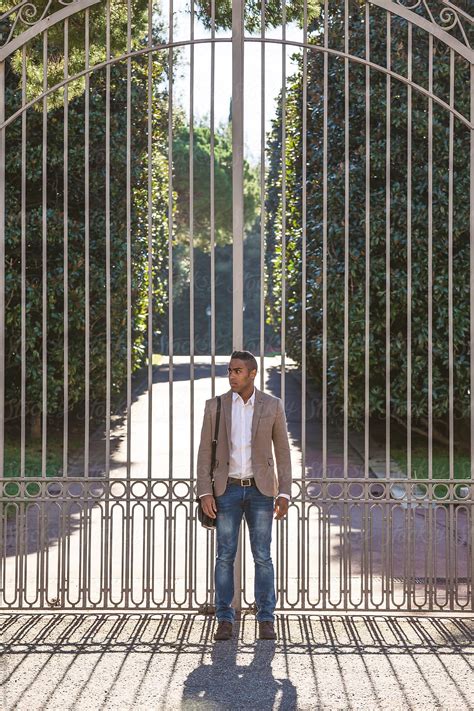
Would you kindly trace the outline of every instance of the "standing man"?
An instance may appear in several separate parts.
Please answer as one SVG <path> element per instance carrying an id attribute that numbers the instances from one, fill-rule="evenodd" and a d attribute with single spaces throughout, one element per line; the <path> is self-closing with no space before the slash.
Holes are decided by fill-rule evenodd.
<path id="1" fill-rule="evenodd" d="M 282 400 L 257 389 L 253 383 L 257 374 L 257 361 L 250 351 L 233 351 L 228 369 L 230 390 L 221 396 L 221 413 L 216 453 L 213 497 L 210 475 L 211 455 L 216 419 L 217 397 L 206 400 L 197 465 L 197 488 L 204 512 L 212 518 L 216 518 L 217 556 L 215 568 L 216 612 L 218 626 L 214 640 L 226 640 L 231 638 L 235 612 L 231 605 L 234 594 L 234 564 L 242 515 L 246 519 L 255 566 L 255 596 L 260 639 L 277 639 L 274 627 L 274 611 L 276 602 L 273 565 L 271 557 L 271 544 L 273 513 L 278 520 L 287 514 L 291 490 L 291 460 L 285 414 Z M 276 460 L 277 476 L 275 474 L 272 441 Z"/>

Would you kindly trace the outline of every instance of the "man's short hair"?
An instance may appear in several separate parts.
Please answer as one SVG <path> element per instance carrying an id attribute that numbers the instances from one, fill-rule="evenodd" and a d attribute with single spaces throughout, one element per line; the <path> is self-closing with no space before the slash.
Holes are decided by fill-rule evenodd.
<path id="1" fill-rule="evenodd" d="M 254 370 L 258 371 L 258 366 L 257 361 L 254 355 L 249 351 L 233 351 L 231 355 L 231 359 L 238 359 L 246 362 L 247 367 L 249 371 Z"/>

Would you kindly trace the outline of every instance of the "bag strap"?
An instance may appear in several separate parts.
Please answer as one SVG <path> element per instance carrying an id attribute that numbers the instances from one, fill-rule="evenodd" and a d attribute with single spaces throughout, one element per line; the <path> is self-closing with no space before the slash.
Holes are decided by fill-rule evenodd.
<path id="1" fill-rule="evenodd" d="M 212 441 L 211 464 L 211 475 L 212 493 L 214 496 L 214 472 L 216 459 L 217 439 L 218 441 L 219 426 L 221 406 L 221 396 L 217 396 L 217 405 L 216 418 L 214 439 Z"/>

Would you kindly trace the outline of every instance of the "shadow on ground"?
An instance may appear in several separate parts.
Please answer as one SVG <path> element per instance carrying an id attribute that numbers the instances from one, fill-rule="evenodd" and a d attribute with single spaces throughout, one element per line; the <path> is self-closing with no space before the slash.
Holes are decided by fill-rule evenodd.
<path id="1" fill-rule="evenodd" d="M 361 708 L 364 703 L 373 703 L 369 708 L 388 708 L 384 702 L 396 702 L 406 708 L 417 708 L 414 698 L 434 708 L 472 708 L 472 659 L 474 655 L 474 619 L 347 615 L 291 615 L 278 617 L 278 642 L 265 642 L 256 639 L 256 624 L 254 616 L 244 616 L 235 626 L 234 638 L 227 642 L 213 643 L 215 620 L 196 615 L 176 614 L 77 614 L 54 613 L 45 615 L 15 614 L 3 616 L 0 639 L 3 643 L 4 709 L 65 708 L 142 708 L 226 710 L 241 709 Z"/>

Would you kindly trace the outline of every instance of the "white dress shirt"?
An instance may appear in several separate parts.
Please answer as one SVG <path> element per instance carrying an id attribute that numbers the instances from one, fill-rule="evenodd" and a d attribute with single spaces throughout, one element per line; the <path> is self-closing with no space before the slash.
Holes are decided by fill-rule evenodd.
<path id="1" fill-rule="evenodd" d="M 249 478 L 253 476 L 251 454 L 251 439 L 255 397 L 255 387 L 252 394 L 245 404 L 239 393 L 233 392 L 232 397 L 231 440 L 231 447 L 229 463 L 229 477 L 238 478 Z"/>

